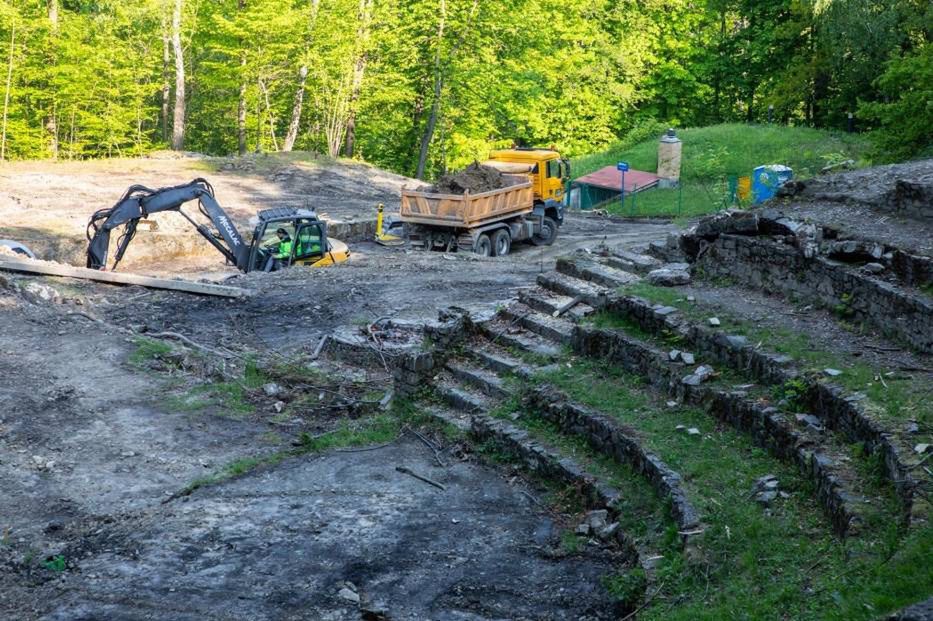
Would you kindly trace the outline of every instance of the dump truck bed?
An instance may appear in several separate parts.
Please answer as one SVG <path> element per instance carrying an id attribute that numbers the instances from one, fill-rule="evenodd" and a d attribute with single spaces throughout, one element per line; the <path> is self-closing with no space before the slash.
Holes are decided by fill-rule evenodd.
<path id="1" fill-rule="evenodd" d="M 534 201 L 532 183 L 524 175 L 507 175 L 515 183 L 504 188 L 475 194 L 440 194 L 402 189 L 400 219 L 404 222 L 458 228 L 473 228 L 497 221 L 530 213 L 533 209 Z"/>

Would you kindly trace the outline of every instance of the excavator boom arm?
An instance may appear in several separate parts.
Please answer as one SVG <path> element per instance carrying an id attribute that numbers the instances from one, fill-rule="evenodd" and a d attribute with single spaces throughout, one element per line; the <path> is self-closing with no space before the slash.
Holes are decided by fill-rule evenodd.
<path id="1" fill-rule="evenodd" d="M 249 250 L 233 223 L 215 199 L 212 186 L 205 179 L 196 179 L 187 184 L 154 190 L 140 185 L 131 186 L 113 208 L 99 210 L 90 218 L 87 231 L 89 242 L 87 257 L 87 267 L 95 269 L 106 268 L 111 232 L 121 226 L 126 227 L 119 239 L 113 267 L 119 263 L 135 233 L 139 220 L 152 214 L 164 211 L 178 211 L 195 226 L 196 230 L 238 268 L 244 269 L 248 260 Z M 205 225 L 197 223 L 181 211 L 181 206 L 192 200 L 199 200 L 199 209 L 217 229 L 219 236 Z"/>

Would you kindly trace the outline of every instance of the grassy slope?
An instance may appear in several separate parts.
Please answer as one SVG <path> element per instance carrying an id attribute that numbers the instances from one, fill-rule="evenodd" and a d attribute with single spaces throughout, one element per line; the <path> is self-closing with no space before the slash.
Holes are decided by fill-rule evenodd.
<path id="1" fill-rule="evenodd" d="M 707 127 L 681 130 L 677 133 L 683 142 L 682 184 L 683 188 L 681 215 L 689 216 L 712 212 L 723 207 L 722 201 L 727 192 L 727 177 L 731 175 L 750 175 L 755 167 L 765 164 L 784 164 L 790 166 L 797 178 L 813 176 L 825 165 L 851 158 L 861 165 L 866 165 L 865 156 L 870 146 L 866 137 L 806 128 L 770 125 L 752 126 L 741 124 L 723 124 Z M 605 151 L 574 159 L 572 169 L 575 178 L 621 161 L 628 161 L 633 169 L 655 172 L 657 162 L 657 139 L 652 139 L 633 145 L 623 141 Z M 634 211 L 641 215 L 678 215 L 679 190 L 659 190 L 647 192 L 637 197 Z M 628 200 L 624 212 L 618 202 L 606 204 L 611 213 L 634 213 Z"/>

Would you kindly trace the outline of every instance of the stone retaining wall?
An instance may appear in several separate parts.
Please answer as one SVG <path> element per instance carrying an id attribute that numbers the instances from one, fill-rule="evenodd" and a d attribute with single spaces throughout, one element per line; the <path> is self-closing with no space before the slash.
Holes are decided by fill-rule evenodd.
<path id="1" fill-rule="evenodd" d="M 702 532 L 699 515 L 688 499 L 681 486 L 682 480 L 679 474 L 670 468 L 656 455 L 645 449 L 630 431 L 608 416 L 571 402 L 560 392 L 550 387 L 534 387 L 526 393 L 526 403 L 544 418 L 556 424 L 566 432 L 575 434 L 586 439 L 595 450 L 610 456 L 618 462 L 629 464 L 641 475 L 645 477 L 659 495 L 671 501 L 673 515 L 685 545 L 690 537 L 698 535 Z"/>
<path id="2" fill-rule="evenodd" d="M 620 496 L 618 491 L 595 478 L 569 458 L 563 458 L 556 452 L 538 443 L 526 432 L 504 421 L 498 420 L 489 416 L 476 414 L 472 416 L 471 435 L 477 440 L 489 443 L 517 458 L 530 470 L 545 478 L 578 488 L 583 494 L 589 508 L 606 508 L 614 521 L 619 516 L 618 503 Z M 620 529 L 615 532 L 616 541 L 627 559 L 637 563 L 639 555 L 631 538 Z"/>
<path id="3" fill-rule="evenodd" d="M 834 309 L 852 320 L 872 325 L 889 337 L 903 342 L 923 353 L 933 353 L 933 301 L 924 295 L 911 293 L 884 281 L 858 272 L 844 264 L 819 256 L 807 260 L 796 248 L 768 239 L 722 233 L 697 262 L 708 275 L 731 278 L 749 286 L 803 299 Z"/>
<path id="4" fill-rule="evenodd" d="M 686 319 L 678 314 L 665 312 L 663 307 L 653 306 L 646 300 L 630 296 L 613 296 L 607 303 L 607 310 L 632 319 L 643 329 L 659 335 L 665 330 L 682 336 L 692 347 L 698 358 L 715 360 L 766 384 L 781 384 L 796 379 L 806 386 L 803 405 L 822 420 L 827 428 L 841 433 L 851 441 L 861 443 L 869 454 L 880 454 L 884 464 L 884 474 L 894 484 L 907 512 L 908 521 L 912 521 L 925 513 L 915 499 L 916 482 L 905 463 L 904 456 L 890 434 L 868 415 L 861 403 L 862 399 L 851 395 L 841 387 L 802 373 L 795 368 L 793 359 L 787 356 L 759 350 L 743 339 Z"/>
<path id="5" fill-rule="evenodd" d="M 802 437 L 776 409 L 763 407 L 751 400 L 743 392 L 729 392 L 705 386 L 687 386 L 679 380 L 689 372 L 681 364 L 670 364 L 665 353 L 617 331 L 585 328 L 577 325 L 574 333 L 573 346 L 575 352 L 587 356 L 607 359 L 621 366 L 628 371 L 642 376 L 658 389 L 694 404 L 705 407 L 716 417 L 749 434 L 757 444 L 786 459 L 794 461 L 803 474 L 811 479 L 818 491 L 817 495 L 835 528 L 842 537 L 858 528 L 858 518 L 852 506 L 853 501 L 843 490 L 837 478 L 829 470 L 831 463 L 828 457 L 810 449 L 811 443 L 803 441 L 797 446 Z"/>

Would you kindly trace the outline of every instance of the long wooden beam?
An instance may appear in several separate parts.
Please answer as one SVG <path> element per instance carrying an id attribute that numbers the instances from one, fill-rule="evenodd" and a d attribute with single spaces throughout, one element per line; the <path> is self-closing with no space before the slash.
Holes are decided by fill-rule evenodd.
<path id="1" fill-rule="evenodd" d="M 14 259 L 0 256 L 0 270 L 5 270 L 33 274 L 75 278 L 121 285 L 137 285 L 145 287 L 178 291 L 201 295 L 205 295 L 238 298 L 250 295 L 248 290 L 236 287 L 179 280 L 172 280 L 125 273 L 100 271 L 87 268 L 37 261 Z"/>

